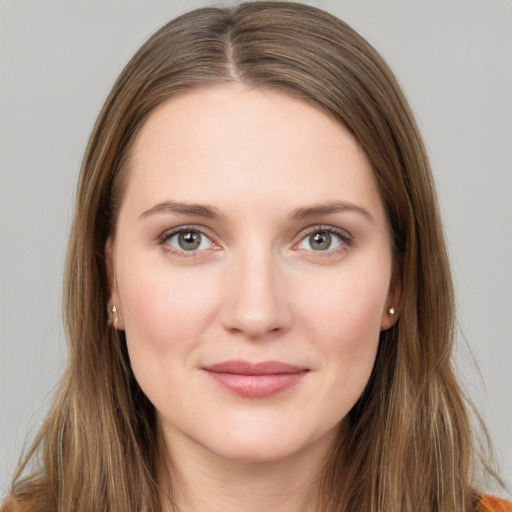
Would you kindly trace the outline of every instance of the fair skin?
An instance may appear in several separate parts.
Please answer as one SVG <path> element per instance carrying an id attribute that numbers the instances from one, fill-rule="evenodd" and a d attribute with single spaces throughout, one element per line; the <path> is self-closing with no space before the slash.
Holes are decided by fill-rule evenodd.
<path id="1" fill-rule="evenodd" d="M 200 89 L 167 100 L 152 113 L 135 140 L 114 239 L 108 240 L 107 251 L 115 326 L 125 331 L 133 371 L 142 389 L 154 405 L 178 485 L 172 488 L 181 511 L 307 511 L 315 509 L 316 478 L 332 449 L 345 417 L 364 390 L 374 363 L 380 331 L 391 326 L 395 318 L 387 312 L 396 299 L 391 289 L 392 251 L 388 223 L 370 165 L 350 134 L 320 109 L 286 95 L 236 84 Z"/>

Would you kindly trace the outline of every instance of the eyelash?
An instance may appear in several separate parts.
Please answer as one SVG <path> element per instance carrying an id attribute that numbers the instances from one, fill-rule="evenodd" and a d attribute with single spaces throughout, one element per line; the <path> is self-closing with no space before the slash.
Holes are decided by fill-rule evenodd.
<path id="1" fill-rule="evenodd" d="M 315 225 L 308 228 L 301 233 L 299 241 L 293 245 L 294 247 L 298 245 L 315 233 L 326 232 L 337 237 L 341 242 L 340 246 L 333 249 L 328 249 L 324 251 L 315 251 L 311 249 L 303 249 L 320 256 L 327 257 L 334 255 L 344 250 L 348 247 L 352 246 L 353 242 L 353 236 L 345 230 L 328 225 Z"/>
<path id="2" fill-rule="evenodd" d="M 212 245 L 217 248 L 219 247 L 216 243 L 211 240 L 211 236 L 207 235 L 201 228 L 194 226 L 186 225 L 164 232 L 158 239 L 158 243 L 162 246 L 164 250 L 172 254 L 182 257 L 197 257 L 199 253 L 204 251 L 204 249 L 199 251 L 197 250 L 191 250 L 189 251 L 176 249 L 176 248 L 171 246 L 168 242 L 173 236 L 189 232 L 193 232 L 197 233 L 211 241 Z"/>
<path id="3" fill-rule="evenodd" d="M 336 227 L 327 225 L 314 225 L 301 232 L 299 241 L 293 244 L 293 247 L 296 247 L 310 236 L 316 233 L 326 232 L 337 237 L 341 242 L 340 246 L 333 249 L 328 249 L 324 251 L 315 251 L 312 249 L 297 249 L 300 250 L 306 250 L 314 253 L 320 256 L 327 257 L 339 253 L 352 245 L 353 241 L 353 236 L 346 231 Z M 162 246 L 165 251 L 181 257 L 196 257 L 207 249 L 186 251 L 177 249 L 171 246 L 168 242 L 173 236 L 189 232 L 195 232 L 207 238 L 217 250 L 219 247 L 204 230 L 196 226 L 184 225 L 165 232 L 158 238 L 158 244 Z"/>

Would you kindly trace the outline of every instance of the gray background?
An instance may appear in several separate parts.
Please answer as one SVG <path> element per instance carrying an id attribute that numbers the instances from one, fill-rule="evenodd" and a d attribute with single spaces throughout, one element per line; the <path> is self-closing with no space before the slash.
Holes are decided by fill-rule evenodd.
<path id="1" fill-rule="evenodd" d="M 115 78 L 126 61 L 152 31 L 175 15 L 203 3 L 193 1 L 63 0 L 0 0 L 0 429 L 0 492 L 5 488 L 27 435 L 33 435 L 46 409 L 65 357 L 65 343 L 61 325 L 61 274 L 79 164 L 96 115 Z M 512 0 L 387 0 L 322 0 L 308 2 L 326 9 L 350 23 L 378 48 L 398 75 L 416 114 L 428 147 L 438 185 L 456 284 L 460 326 L 458 360 L 464 382 L 492 432 L 504 477 L 512 483 L 512 215 Z"/>

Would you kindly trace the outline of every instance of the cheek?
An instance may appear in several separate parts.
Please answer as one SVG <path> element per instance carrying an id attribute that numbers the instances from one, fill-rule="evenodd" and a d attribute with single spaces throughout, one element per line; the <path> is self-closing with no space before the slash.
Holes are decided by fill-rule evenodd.
<path id="1" fill-rule="evenodd" d="M 171 350 L 178 352 L 185 347 L 190 348 L 200 337 L 217 311 L 216 278 L 209 273 L 207 277 L 200 272 L 169 267 L 154 269 L 147 265 L 139 265 L 135 262 L 124 268 L 120 266 L 124 276 L 130 277 L 120 280 L 120 294 L 124 325 L 129 349 L 134 359 L 147 353 L 157 356 Z"/>
<path id="2" fill-rule="evenodd" d="M 339 277 L 325 287 L 321 293 L 316 293 L 304 299 L 303 317 L 307 323 L 305 330 L 311 333 L 311 339 L 321 355 L 321 365 L 326 371 L 325 400 L 333 405 L 333 423 L 337 420 L 336 414 L 346 415 L 356 402 L 362 393 L 369 379 L 374 363 L 380 336 L 382 316 L 386 304 L 389 282 L 385 272 L 373 274 L 354 272 Z"/>
<path id="3" fill-rule="evenodd" d="M 326 360 L 324 361 L 332 370 L 333 379 L 344 381 L 349 386 L 364 387 L 372 369 L 380 335 L 381 304 L 379 300 L 372 304 L 354 301 L 343 296 L 338 296 L 329 307 L 318 311 L 315 319 L 316 329 L 322 333 L 317 338 L 317 345 Z"/>
<path id="4" fill-rule="evenodd" d="M 307 318 L 313 329 L 321 329 L 327 340 L 336 339 L 350 341 L 357 345 L 362 344 L 370 335 L 373 339 L 378 336 L 387 299 L 389 286 L 389 272 L 379 266 L 372 273 L 372 267 L 368 265 L 361 271 L 357 268 L 347 268 L 324 279 L 312 279 L 308 286 L 300 290 L 295 290 L 295 295 L 299 297 L 302 309 L 302 317 Z M 312 290 L 312 293 L 305 293 L 306 289 Z"/>
<path id="5" fill-rule="evenodd" d="M 125 272 L 123 281 L 119 280 L 124 286 L 120 287 L 120 297 L 122 301 L 123 317 L 128 351 L 133 372 L 141 388 L 158 410 L 168 411 L 177 407 L 180 410 L 196 403 L 192 390 L 182 384 L 187 381 L 189 370 L 194 367 L 195 358 L 212 318 L 216 317 L 216 282 L 214 277 L 210 275 L 208 280 L 197 272 L 185 271 L 165 266 L 138 265 L 132 261 L 126 268 L 121 267 Z M 175 389 L 181 389 L 180 393 L 176 394 Z M 190 414 L 195 415 L 193 409 Z"/>

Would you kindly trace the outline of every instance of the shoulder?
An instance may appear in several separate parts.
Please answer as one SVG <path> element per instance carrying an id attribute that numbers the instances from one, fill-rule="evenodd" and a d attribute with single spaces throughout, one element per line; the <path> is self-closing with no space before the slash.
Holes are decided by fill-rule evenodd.
<path id="1" fill-rule="evenodd" d="M 0 502 L 0 512 L 32 512 L 40 509 L 33 507 L 29 504 L 24 504 L 14 499 L 8 499 L 3 502 Z"/>
<path id="2" fill-rule="evenodd" d="M 16 508 L 10 500 L 9 501 L 5 500 L 7 501 L 0 502 L 0 512 L 17 512 L 17 510 Z"/>
<path id="3" fill-rule="evenodd" d="M 492 496 L 488 495 L 484 495 L 480 501 L 477 508 L 477 512 L 512 512 L 512 502 Z"/>

